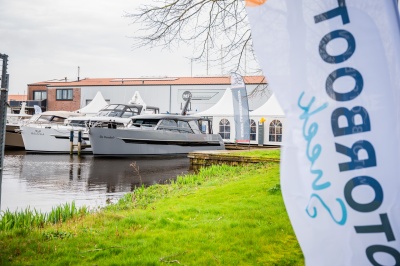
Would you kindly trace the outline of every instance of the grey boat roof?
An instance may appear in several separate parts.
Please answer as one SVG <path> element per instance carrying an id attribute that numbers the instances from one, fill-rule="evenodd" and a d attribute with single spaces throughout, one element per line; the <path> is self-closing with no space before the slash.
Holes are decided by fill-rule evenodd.
<path id="1" fill-rule="evenodd" d="M 180 120 L 184 121 L 199 120 L 199 119 L 206 120 L 199 116 L 183 115 L 167 114 L 146 114 L 144 115 L 140 115 L 129 117 L 132 119 L 165 119 Z"/>

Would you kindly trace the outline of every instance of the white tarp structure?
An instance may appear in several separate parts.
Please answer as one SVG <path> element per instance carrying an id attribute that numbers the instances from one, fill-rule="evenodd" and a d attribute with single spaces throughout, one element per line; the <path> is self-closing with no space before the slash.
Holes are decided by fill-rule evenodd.
<path id="1" fill-rule="evenodd" d="M 232 96 L 232 92 L 230 88 L 227 88 L 224 94 L 218 102 L 210 108 L 204 111 L 196 113 L 195 115 L 198 116 L 212 116 L 216 115 L 221 116 L 233 116 L 234 110 L 233 112 Z"/>
<path id="2" fill-rule="evenodd" d="M 128 103 L 129 104 L 138 104 L 143 106 L 143 108 L 141 114 L 146 114 L 147 112 L 146 113 L 147 106 L 146 104 L 140 95 L 138 91 L 135 91 L 135 92 L 132 98 Z"/>
<path id="3" fill-rule="evenodd" d="M 235 140 L 234 113 L 233 106 L 232 93 L 231 88 L 227 88 L 224 94 L 218 102 L 210 108 L 202 112 L 197 113 L 193 114 L 197 116 L 208 117 L 212 117 L 212 125 L 214 133 L 220 133 L 224 141 L 225 142 L 229 142 L 233 143 Z M 220 127 L 220 122 L 222 124 Z"/>
<path id="4" fill-rule="evenodd" d="M 97 93 L 94 98 L 89 104 L 82 108 L 76 111 L 76 112 L 87 115 L 94 115 L 96 114 L 103 108 L 108 104 L 105 100 L 101 93 L 102 92 L 97 92 Z"/>
<path id="5" fill-rule="evenodd" d="M 257 109 L 250 112 L 250 119 L 256 123 L 256 135 L 258 136 L 257 140 L 250 141 L 254 144 L 254 143 L 269 145 L 282 145 L 282 130 L 284 126 L 285 122 L 285 115 L 274 93 L 270 98 L 261 106 Z M 263 132 L 260 130 L 260 125 L 264 130 Z M 261 142 L 257 141 L 262 137 Z"/>
<path id="6" fill-rule="evenodd" d="M 231 87 L 227 88 L 221 99 L 212 107 L 202 112 L 196 113 L 193 115 L 207 117 L 212 117 L 212 124 L 214 133 L 220 133 L 225 142 L 235 143 L 234 113 Z M 267 101 L 267 102 L 255 110 L 250 112 L 250 122 L 254 122 L 251 129 L 252 132 L 256 131 L 256 137 L 259 133 L 258 123 L 262 117 L 265 119 L 264 126 L 264 139 L 262 144 L 269 145 L 281 145 L 281 134 L 279 138 L 270 138 L 269 133 L 270 123 L 279 119 L 282 128 L 285 119 L 285 115 L 275 96 L 273 94 Z M 258 144 L 258 137 L 250 141 L 251 144 Z M 279 125 L 273 124 L 274 129 Z M 273 140 L 280 140 L 280 141 L 271 141 Z"/>
<path id="7" fill-rule="evenodd" d="M 261 117 L 266 116 L 283 117 L 285 116 L 284 112 L 275 96 L 275 94 L 272 94 L 270 98 L 261 106 L 255 110 L 251 111 L 250 114 L 251 117 Z"/>

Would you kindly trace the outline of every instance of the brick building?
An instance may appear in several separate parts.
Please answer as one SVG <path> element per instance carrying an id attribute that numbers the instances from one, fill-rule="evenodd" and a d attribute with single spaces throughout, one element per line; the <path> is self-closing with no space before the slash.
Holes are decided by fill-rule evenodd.
<path id="1" fill-rule="evenodd" d="M 136 90 L 139 92 L 146 104 L 159 107 L 161 112 L 179 113 L 186 100 L 187 94 L 192 96 L 190 107 L 190 111 L 197 112 L 208 109 L 220 99 L 227 88 L 230 87 L 230 76 L 221 76 L 219 77 L 176 77 L 154 78 L 88 78 L 72 81 L 67 80 L 38 82 L 32 84 L 28 84 L 28 100 L 42 101 L 46 100 L 46 106 L 41 109 L 48 110 L 59 110 L 72 111 L 77 110 L 87 105 L 94 97 L 99 90 L 108 103 L 127 103 L 132 97 Z M 248 94 L 252 92 L 256 89 L 266 85 L 264 76 L 244 76 Z M 249 103 L 250 109 L 254 109 L 262 105 L 267 99 L 266 95 L 249 98 Z"/>

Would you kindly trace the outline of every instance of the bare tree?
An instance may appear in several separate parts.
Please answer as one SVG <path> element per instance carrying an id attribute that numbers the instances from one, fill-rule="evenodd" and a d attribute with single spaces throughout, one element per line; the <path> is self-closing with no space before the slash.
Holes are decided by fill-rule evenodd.
<path id="1" fill-rule="evenodd" d="M 146 46 L 154 47 L 159 46 L 171 48 L 183 42 L 194 47 L 193 56 L 192 58 L 196 60 L 209 60 L 217 62 L 223 61 L 232 65 L 228 71 L 238 71 L 245 66 L 244 60 L 246 55 L 254 60 L 252 49 L 251 34 L 245 10 L 245 2 L 242 0 L 154 0 L 147 4 L 140 6 L 137 12 L 132 14 L 126 14 L 126 16 L 132 19 L 134 24 L 138 24 L 140 29 L 133 38 L 135 47 Z"/>

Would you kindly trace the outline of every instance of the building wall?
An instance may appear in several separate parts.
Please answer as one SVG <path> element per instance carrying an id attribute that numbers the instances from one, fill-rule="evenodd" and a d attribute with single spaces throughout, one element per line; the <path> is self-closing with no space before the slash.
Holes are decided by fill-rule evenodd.
<path id="1" fill-rule="evenodd" d="M 146 104 L 159 107 L 161 112 L 180 113 L 185 103 L 185 95 L 191 94 L 192 98 L 190 106 L 189 113 L 194 113 L 207 110 L 220 100 L 226 89 L 230 86 L 227 84 L 215 85 L 211 84 L 193 85 L 144 85 L 92 86 L 74 87 L 73 101 L 56 101 L 56 89 L 69 89 L 65 86 L 59 87 L 48 87 L 45 85 L 28 86 L 28 99 L 32 100 L 34 91 L 48 91 L 47 100 L 47 110 L 63 110 L 74 111 L 86 106 L 87 102 L 93 99 L 97 92 L 101 92 L 104 98 L 111 103 L 116 104 L 121 103 L 125 104 L 129 102 L 136 91 L 138 91 Z M 269 95 L 259 95 L 256 97 L 249 98 L 249 109 L 252 110 L 256 109 L 266 102 Z M 246 84 L 247 91 L 249 95 L 257 86 Z"/>
<path id="2" fill-rule="evenodd" d="M 34 91 L 47 91 L 47 86 L 45 85 L 39 85 L 37 86 L 28 86 L 28 100 L 33 100 L 33 97 Z"/>
<path id="3" fill-rule="evenodd" d="M 73 99 L 71 100 L 56 100 L 56 92 L 57 88 L 50 88 L 48 89 L 47 98 L 48 107 L 47 110 L 50 111 L 75 111 L 79 109 L 80 109 L 81 95 L 81 89 L 79 88 L 73 88 Z M 67 88 L 63 88 L 61 89 L 65 89 Z"/>
<path id="4" fill-rule="evenodd" d="M 160 112 L 164 113 L 168 112 L 173 113 L 180 113 L 185 103 L 185 99 L 184 94 L 188 92 L 192 95 L 192 98 L 190 108 L 190 113 L 194 113 L 206 110 L 211 107 L 220 100 L 229 85 L 150 85 L 145 85 L 141 86 L 99 86 L 81 87 L 81 98 L 80 100 L 81 108 L 86 105 L 87 100 L 92 100 L 98 91 L 100 91 L 104 98 L 114 104 L 123 103 L 127 104 L 137 90 L 147 105 L 156 106 L 160 108 Z M 249 98 L 249 106 L 250 110 L 254 110 L 264 104 L 268 98 L 266 94 L 258 97 Z M 247 85 L 247 91 L 249 95 L 255 88 L 256 85 Z"/>

